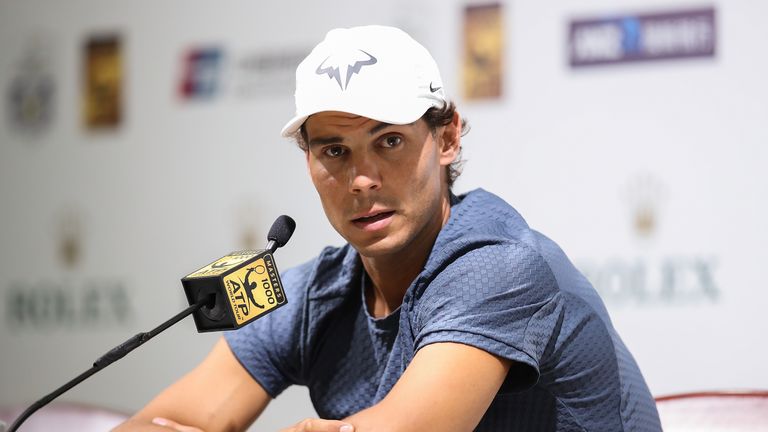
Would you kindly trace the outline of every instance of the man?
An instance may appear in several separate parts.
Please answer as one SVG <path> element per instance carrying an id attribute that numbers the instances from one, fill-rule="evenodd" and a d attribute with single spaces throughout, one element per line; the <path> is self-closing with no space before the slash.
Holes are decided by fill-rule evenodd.
<path id="1" fill-rule="evenodd" d="M 497 197 L 480 189 L 456 198 L 449 187 L 456 177 L 463 123 L 453 104 L 447 101 L 437 66 L 428 52 L 400 29 L 370 26 L 331 31 L 297 68 L 296 115 L 283 130 L 283 136 L 294 136 L 304 151 L 309 173 L 331 224 L 349 243 L 341 248 L 326 248 L 315 260 L 283 273 L 288 305 L 223 338 L 201 365 L 161 394 L 119 430 L 243 431 L 281 391 L 291 384 L 307 385 L 320 419 L 308 419 L 285 431 L 584 431 L 660 431 L 654 402 L 635 362 L 616 333 L 596 292 L 552 241 L 530 228 L 516 211 Z"/>

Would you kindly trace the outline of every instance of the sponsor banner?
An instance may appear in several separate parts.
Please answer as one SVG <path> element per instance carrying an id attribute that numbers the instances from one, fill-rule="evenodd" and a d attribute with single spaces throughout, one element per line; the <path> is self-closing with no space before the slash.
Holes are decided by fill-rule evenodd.
<path id="1" fill-rule="evenodd" d="M 17 330 L 48 332 L 53 329 L 82 330 L 98 330 L 110 327 L 117 328 L 131 324 L 135 316 L 130 286 L 122 277 L 105 275 L 95 276 L 83 276 L 83 268 L 86 224 L 83 212 L 78 206 L 69 205 L 56 214 L 54 225 L 54 242 L 48 250 L 56 256 L 59 267 L 54 273 L 59 276 L 40 276 L 38 267 L 32 267 L 25 277 L 12 280 L 3 293 L 1 301 L 4 305 L 3 325 L 10 329 Z"/>
<path id="2" fill-rule="evenodd" d="M 616 253 L 606 257 L 577 260 L 578 267 L 590 281 L 606 303 L 613 306 L 683 306 L 719 303 L 723 292 L 719 279 L 720 258 L 715 252 L 698 251 L 694 253 L 660 253 L 654 246 L 659 237 L 664 237 L 662 227 L 663 217 L 662 208 L 669 189 L 663 181 L 648 173 L 632 175 L 622 188 L 621 195 L 627 207 L 627 226 L 633 235 L 635 246 L 632 253 Z"/>
<path id="3" fill-rule="evenodd" d="M 46 332 L 55 329 L 101 330 L 109 327 L 119 328 L 133 323 L 135 312 L 131 301 L 132 295 L 130 288 L 123 280 L 112 278 L 80 278 L 66 281 L 51 279 L 28 278 L 30 279 L 12 281 L 6 290 L 3 297 L 5 319 L 3 324 L 10 329 Z"/>
<path id="4" fill-rule="evenodd" d="M 599 260 L 578 260 L 577 267 L 593 285 L 607 305 L 615 306 L 686 306 L 719 303 L 722 293 L 718 278 L 719 262 L 715 255 L 694 254 L 655 258 L 641 255 L 629 257 L 618 255 Z"/>
<path id="5" fill-rule="evenodd" d="M 252 52 L 242 55 L 235 63 L 233 73 L 234 90 L 237 96 L 248 98 L 266 96 L 278 96 L 282 97 L 293 92 L 295 81 L 295 70 L 299 64 L 309 52 L 309 48 L 300 50 Z"/>
<path id="6" fill-rule="evenodd" d="M 568 39 L 571 67 L 576 67 L 644 61 L 701 57 L 715 57 L 716 33 L 715 12 L 714 8 L 704 8 L 658 13 L 630 15 L 574 20 L 569 23 Z"/>
<path id="7" fill-rule="evenodd" d="M 30 42 L 18 60 L 6 93 L 7 99 L 9 129 L 23 133 L 29 133 L 36 134 L 48 129 L 52 123 L 56 91 L 56 84 L 54 79 L 53 52 L 52 41 L 48 38 L 39 35 Z"/>
<path id="8" fill-rule="evenodd" d="M 123 80 L 122 51 L 121 38 L 116 34 L 89 36 L 84 45 L 83 72 L 83 107 L 84 123 L 87 129 L 111 129 L 119 126 L 122 118 Z"/>
<path id="9" fill-rule="evenodd" d="M 473 5 L 466 8 L 464 14 L 464 49 L 463 72 L 463 94 L 465 99 L 470 100 L 495 99 L 502 96 L 504 34 L 502 14 L 503 10 L 501 4 L 489 4 L 487 5 Z"/>
<path id="10" fill-rule="evenodd" d="M 201 45 L 190 48 L 183 55 L 177 87 L 178 97 L 184 101 L 210 101 L 224 97 L 232 97 L 246 99 L 254 99 L 268 97 L 283 97 L 294 90 L 296 68 L 311 49 L 253 50 L 239 53 L 224 49 L 217 45 Z"/>
<path id="11" fill-rule="evenodd" d="M 181 77 L 178 88 L 178 93 L 182 100 L 207 100 L 211 99 L 217 95 L 221 86 L 221 82 L 224 54 L 222 49 L 218 47 L 196 47 L 188 50 L 184 56 L 183 61 Z"/>

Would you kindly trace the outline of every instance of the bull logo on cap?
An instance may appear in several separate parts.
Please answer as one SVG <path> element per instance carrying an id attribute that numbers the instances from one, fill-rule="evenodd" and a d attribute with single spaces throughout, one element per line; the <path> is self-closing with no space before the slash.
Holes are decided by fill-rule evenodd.
<path id="1" fill-rule="evenodd" d="M 335 79 L 342 91 L 346 90 L 353 74 L 358 74 L 363 66 L 372 65 L 377 63 L 377 59 L 367 52 L 358 49 L 351 52 L 345 52 L 328 56 L 317 68 L 315 74 L 320 75 L 327 74 L 329 78 Z M 345 79 L 343 85 L 341 77 L 341 69 L 345 69 Z"/>

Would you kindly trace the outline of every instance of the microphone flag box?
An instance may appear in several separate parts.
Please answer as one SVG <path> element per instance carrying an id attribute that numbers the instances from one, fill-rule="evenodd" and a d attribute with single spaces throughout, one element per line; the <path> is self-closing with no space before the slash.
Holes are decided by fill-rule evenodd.
<path id="1" fill-rule="evenodd" d="M 231 253 L 184 277 L 181 281 L 190 305 L 194 304 L 204 298 L 214 294 L 214 299 L 200 308 L 193 315 L 198 332 L 202 332 L 237 329 L 287 303 L 277 267 L 272 254 L 266 250 L 246 250 Z"/>

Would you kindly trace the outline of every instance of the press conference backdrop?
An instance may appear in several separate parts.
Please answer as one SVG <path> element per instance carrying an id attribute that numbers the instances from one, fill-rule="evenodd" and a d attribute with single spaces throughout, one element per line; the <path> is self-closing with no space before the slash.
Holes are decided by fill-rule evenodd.
<path id="1" fill-rule="evenodd" d="M 615 324 L 638 361 L 654 394 L 722 388 L 768 388 L 765 310 L 768 304 L 765 270 L 768 210 L 768 127 L 767 5 L 746 0 L 700 2 L 588 0 L 561 2 L 511 1 L 494 4 L 452 1 L 204 2 L 1 0 L 0 9 L 0 84 L 2 90 L 0 145 L 0 405 L 27 404 L 82 371 L 101 353 L 134 333 L 151 328 L 186 305 L 178 278 L 233 250 L 263 246 L 266 229 L 277 214 L 291 214 L 299 224 L 292 241 L 275 256 L 283 270 L 311 258 L 325 245 L 343 243 L 327 223 L 306 172 L 302 153 L 278 131 L 292 113 L 292 69 L 330 27 L 376 23 L 399 25 L 429 48 L 442 68 L 446 87 L 473 128 L 464 140 L 465 171 L 455 187 L 461 193 L 481 186 L 506 198 L 538 229 L 557 241 L 603 294 Z M 196 333 L 191 320 L 182 323 L 66 395 L 66 399 L 132 412 L 199 362 L 220 335 Z M 313 414 L 305 389 L 291 389 L 277 399 L 257 424 L 272 429 Z"/>

